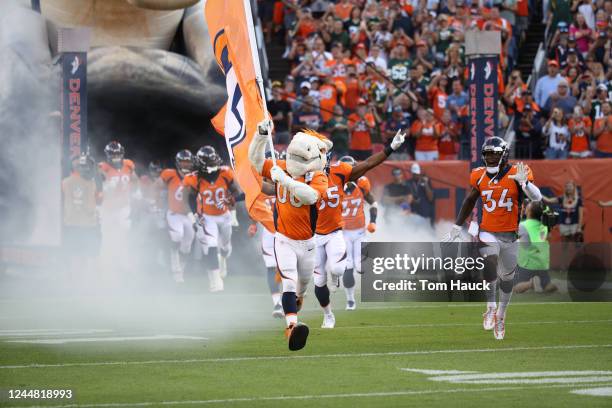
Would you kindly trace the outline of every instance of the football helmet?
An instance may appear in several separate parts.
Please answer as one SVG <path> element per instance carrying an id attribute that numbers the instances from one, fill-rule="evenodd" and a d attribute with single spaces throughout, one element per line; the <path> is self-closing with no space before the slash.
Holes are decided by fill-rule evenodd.
<path id="1" fill-rule="evenodd" d="M 351 156 L 350 155 L 346 155 L 341 157 L 337 160 L 340 162 L 344 162 L 349 164 L 352 166 L 353 166 L 357 163 L 355 159 Z"/>
<path id="2" fill-rule="evenodd" d="M 196 155 L 196 166 L 198 171 L 203 174 L 212 174 L 218 171 L 222 163 L 222 161 L 213 146 L 207 145 L 199 149 Z"/>
<path id="3" fill-rule="evenodd" d="M 149 163 L 148 168 L 149 176 L 153 179 L 155 179 L 159 177 L 161 173 L 162 169 L 161 165 L 159 161 L 160 160 L 153 160 Z"/>
<path id="4" fill-rule="evenodd" d="M 178 172 L 182 177 L 186 175 L 193 171 L 194 164 L 194 160 L 193 155 L 190 150 L 185 149 L 178 152 L 175 157 L 175 165 Z"/>
<path id="5" fill-rule="evenodd" d="M 95 174 L 96 164 L 94 159 L 89 155 L 85 153 L 81 153 L 81 154 L 75 164 L 76 169 L 81 177 L 85 179 L 90 180 L 94 178 Z"/>
<path id="6" fill-rule="evenodd" d="M 123 161 L 125 153 L 125 149 L 118 141 L 112 141 L 106 145 L 104 151 L 108 164 L 117 169 L 120 169 L 123 165 Z"/>
<path id="7" fill-rule="evenodd" d="M 266 158 L 270 158 L 272 157 L 271 152 L 269 149 L 267 152 L 266 150 L 265 156 Z M 280 159 L 279 154 L 279 153 L 275 148 L 274 152 L 274 156 L 276 159 Z"/>
<path id="8" fill-rule="evenodd" d="M 509 152 L 508 145 L 501 137 L 491 137 L 486 139 L 482 146 L 481 153 L 483 162 L 486 167 L 487 173 L 496 174 L 505 167 L 508 161 Z"/>

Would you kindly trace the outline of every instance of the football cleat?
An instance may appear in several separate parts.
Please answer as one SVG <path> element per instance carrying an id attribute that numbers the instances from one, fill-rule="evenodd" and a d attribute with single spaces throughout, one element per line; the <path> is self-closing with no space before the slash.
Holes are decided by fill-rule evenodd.
<path id="1" fill-rule="evenodd" d="M 297 296 L 296 305 L 297 303 L 297 311 L 299 312 L 301 309 L 303 305 L 304 297 L 302 296 Z"/>
<path id="2" fill-rule="evenodd" d="M 496 312 L 495 308 L 493 308 L 489 307 L 485 313 L 483 313 L 483 326 L 484 330 L 488 331 L 493 329 L 494 327 L 495 314 Z"/>
<path id="3" fill-rule="evenodd" d="M 284 312 L 281 303 L 277 303 L 274 307 L 273 309 L 272 316 L 275 318 L 283 318 L 284 316 Z"/>
<path id="4" fill-rule="evenodd" d="M 351 311 L 356 309 L 356 302 L 354 301 L 347 301 L 346 307 L 345 310 L 347 310 Z"/>
<path id="5" fill-rule="evenodd" d="M 307 338 L 309 334 L 309 327 L 301 323 L 291 324 L 291 325 L 285 329 L 285 336 L 287 337 L 289 350 L 296 351 L 302 349 L 306 344 Z"/>
<path id="6" fill-rule="evenodd" d="M 542 284 L 541 279 L 539 276 L 535 275 L 532 279 L 532 283 L 534 292 L 538 293 L 542 293 L 544 290 Z"/>
<path id="7" fill-rule="evenodd" d="M 335 317 L 333 313 L 329 313 L 331 314 L 324 314 L 323 324 L 322 322 L 321 328 L 326 329 L 333 329 L 335 326 Z"/>
<path id="8" fill-rule="evenodd" d="M 494 331 L 494 335 L 495 339 L 499 340 L 503 340 L 505 335 L 505 319 L 503 318 L 499 318 L 495 315 Z"/>

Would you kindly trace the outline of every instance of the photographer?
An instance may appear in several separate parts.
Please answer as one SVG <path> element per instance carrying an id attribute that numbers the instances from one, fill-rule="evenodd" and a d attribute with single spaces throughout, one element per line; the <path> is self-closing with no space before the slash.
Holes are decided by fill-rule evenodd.
<path id="1" fill-rule="evenodd" d="M 411 207 L 411 211 L 427 220 L 433 226 L 434 214 L 434 192 L 431 186 L 430 179 L 423 173 L 419 164 L 414 162 L 411 167 L 412 178 L 406 182 L 410 189 L 410 195 L 412 196 Z"/>
<path id="2" fill-rule="evenodd" d="M 559 211 L 560 213 L 560 221 L 559 230 L 563 242 L 583 242 L 583 237 L 582 232 L 584 227 L 583 222 L 583 204 L 576 184 L 571 180 L 566 183 L 563 196 L 549 198 L 543 196 L 543 201 L 548 204 L 556 204 L 560 205 Z"/>
<path id="3" fill-rule="evenodd" d="M 548 241 L 548 235 L 551 224 L 554 223 L 554 214 L 540 201 L 536 202 L 531 202 L 527 205 L 526 213 L 527 218 L 519 224 L 518 270 L 516 283 L 513 289 L 514 293 L 521 293 L 533 288 L 534 292 L 541 292 L 550 293 L 558 290 L 557 286 L 552 283 L 549 275 L 550 261 L 550 249 Z"/>

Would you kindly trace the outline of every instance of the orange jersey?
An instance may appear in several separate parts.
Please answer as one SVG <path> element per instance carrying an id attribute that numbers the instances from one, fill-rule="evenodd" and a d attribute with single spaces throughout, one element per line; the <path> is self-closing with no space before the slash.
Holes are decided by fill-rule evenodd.
<path id="1" fill-rule="evenodd" d="M 364 175 L 357 180 L 357 187 L 350 192 L 345 192 L 342 203 L 343 210 L 342 212 L 342 216 L 344 220 L 344 230 L 355 230 L 365 228 L 365 215 L 364 208 L 365 196 L 370 193 L 371 186 L 369 181 Z"/>
<path id="2" fill-rule="evenodd" d="M 118 208 L 130 205 L 130 198 L 133 187 L 133 179 L 135 175 L 135 164 L 130 160 L 124 158 L 122 167 L 118 169 L 105 162 L 99 163 L 99 170 L 104 179 L 104 198 L 103 205 L 109 208 Z"/>
<path id="3" fill-rule="evenodd" d="M 272 213 L 275 205 L 276 197 L 272 196 L 267 196 L 263 194 L 262 194 L 258 196 L 256 200 L 260 200 L 266 208 L 268 210 Z M 267 220 L 265 220 L 260 222 L 270 233 L 274 234 L 275 232 L 275 227 L 273 222 L 267 222 Z"/>
<path id="4" fill-rule="evenodd" d="M 519 184 L 508 176 L 516 174 L 516 166 L 509 166 L 491 181 L 484 167 L 480 167 L 472 170 L 470 177 L 470 185 L 478 190 L 480 193 L 483 208 L 480 229 L 489 232 L 516 232 L 518 229 L 520 210 L 524 194 Z M 533 174 L 528 167 L 528 180 L 533 182 Z"/>
<path id="5" fill-rule="evenodd" d="M 182 178 L 176 169 L 164 169 L 161 174 L 160 177 L 167 187 L 167 206 L 169 211 L 182 214 L 187 214 L 189 211 L 185 198 L 183 182 Z"/>
<path id="6" fill-rule="evenodd" d="M 342 217 L 342 200 L 344 196 L 344 186 L 348 181 L 353 168 L 350 164 L 343 162 L 338 162 L 330 166 L 328 178 L 328 187 L 319 203 L 318 210 L 318 217 L 316 229 L 316 233 L 324 235 L 343 228 L 344 224 Z"/>
<path id="7" fill-rule="evenodd" d="M 287 189 L 276 183 L 276 200 L 274 208 L 274 220 L 276 231 L 291 239 L 298 240 L 306 240 L 312 238 L 316 229 L 317 219 L 317 210 L 318 202 L 311 205 L 307 205 L 302 203 L 288 192 Z M 323 197 L 328 186 L 328 180 L 326 174 L 320 171 L 308 173 L 304 176 L 297 178 L 296 180 L 307 184 L 318 192 Z M 273 165 L 272 159 L 266 159 L 263 166 L 262 173 L 262 177 L 271 178 L 270 171 Z M 286 162 L 283 160 L 277 160 L 276 164 L 286 171 Z"/>
<path id="8" fill-rule="evenodd" d="M 234 180 L 234 173 L 227 167 L 221 167 L 215 180 L 210 182 L 202 177 L 198 176 L 197 172 L 192 173 L 184 177 L 183 182 L 183 186 L 192 188 L 197 194 L 197 210 L 198 214 L 215 215 L 220 215 L 224 214 L 228 211 L 227 200 L 230 194 L 229 190 Z"/>

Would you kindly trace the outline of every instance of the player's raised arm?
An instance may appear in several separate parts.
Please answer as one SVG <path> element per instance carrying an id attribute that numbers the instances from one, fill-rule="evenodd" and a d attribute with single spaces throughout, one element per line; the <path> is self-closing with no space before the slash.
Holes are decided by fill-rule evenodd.
<path id="1" fill-rule="evenodd" d="M 390 144 L 382 151 L 370 157 L 366 160 L 358 163 L 354 166 L 349 177 L 349 181 L 354 181 L 358 179 L 368 171 L 385 161 L 389 156 L 401 146 L 404 142 L 406 135 L 400 128 L 396 134 Z"/>
<path id="2" fill-rule="evenodd" d="M 542 195 L 539 189 L 533 182 L 533 177 L 530 169 L 523 162 L 519 162 L 516 166 L 516 173 L 508 176 L 510 179 L 514 179 L 521 187 L 526 196 L 532 201 L 542 201 Z"/>

